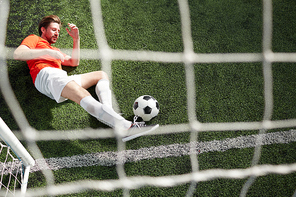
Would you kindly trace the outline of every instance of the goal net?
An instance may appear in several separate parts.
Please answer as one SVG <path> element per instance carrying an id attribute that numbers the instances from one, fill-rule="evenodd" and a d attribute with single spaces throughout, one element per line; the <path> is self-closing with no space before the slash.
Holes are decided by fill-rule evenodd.
<path id="1" fill-rule="evenodd" d="M 117 137 L 117 150 L 114 160 L 118 176 L 118 180 L 106 180 L 98 181 L 92 180 L 71 182 L 62 184 L 55 184 L 52 168 L 47 160 L 40 160 L 39 166 L 44 174 L 47 183 L 47 187 L 36 188 L 27 190 L 26 196 L 58 195 L 78 193 L 87 190 L 113 191 L 122 188 L 124 196 L 130 196 L 130 190 L 146 186 L 165 187 L 171 187 L 187 183 L 191 183 L 186 196 L 192 196 L 196 188 L 197 183 L 221 178 L 234 179 L 248 179 L 241 189 L 241 196 L 245 196 L 257 177 L 272 174 L 287 174 L 296 172 L 296 163 L 277 165 L 259 165 L 261 150 L 264 143 L 266 131 L 270 129 L 292 128 L 296 126 L 296 119 L 280 120 L 271 120 L 273 109 L 273 93 L 272 62 L 296 62 L 296 53 L 272 53 L 272 0 L 263 0 L 263 37 L 261 53 L 230 53 L 198 54 L 194 52 L 193 42 L 191 34 L 191 28 L 189 6 L 187 0 L 178 0 L 181 21 L 183 45 L 184 51 L 177 53 L 146 51 L 118 50 L 111 49 L 107 42 L 102 15 L 101 4 L 100 0 L 90 0 L 91 11 L 98 50 L 81 49 L 81 58 L 91 60 L 101 60 L 103 70 L 111 76 L 111 64 L 113 60 L 183 63 L 185 68 L 187 95 L 188 123 L 173 125 L 164 125 L 147 135 L 160 135 L 185 132 L 190 132 L 189 153 L 192 168 L 191 173 L 178 175 L 155 177 L 139 176 L 135 177 L 127 176 L 124 169 L 125 162 L 129 159 L 125 145 L 119 136 L 107 129 L 98 130 L 86 129 L 82 131 L 44 131 L 40 132 L 30 127 L 10 87 L 6 66 L 6 59 L 12 59 L 13 48 L 5 47 L 6 27 L 4 23 L 0 23 L 0 87 L 4 97 L 16 121 L 20 128 L 19 139 L 26 140 L 30 149 L 34 152 L 34 158 L 43 158 L 35 142 L 47 140 L 59 140 L 113 138 Z M 261 122 L 237 122 L 203 123 L 199 122 L 196 115 L 196 89 L 194 71 L 194 64 L 199 63 L 240 63 L 243 62 L 258 62 L 262 63 L 264 83 L 264 116 Z M 255 149 L 251 167 L 244 169 L 221 169 L 199 170 L 197 144 L 198 133 L 212 131 L 236 131 L 259 130 L 259 134 L 255 136 L 254 145 Z M 0 4 L 1 8 L 1 21 L 7 21 L 9 13 L 9 0 L 2 0 Z M 295 137 L 294 131 L 291 135 Z"/>
<path id="2" fill-rule="evenodd" d="M 1 157 L 0 164 L 1 180 L 0 184 L 1 196 L 25 196 L 30 169 L 34 165 L 35 161 L 34 160 L 15 136 L 9 128 L 2 119 L 0 116 L 0 137 L 2 141 L 0 141 L 0 159 Z"/>

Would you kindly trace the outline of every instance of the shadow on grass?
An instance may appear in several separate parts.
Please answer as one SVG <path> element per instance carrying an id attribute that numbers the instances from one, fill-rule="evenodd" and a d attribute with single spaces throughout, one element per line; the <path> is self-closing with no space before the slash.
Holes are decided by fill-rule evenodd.
<path id="1" fill-rule="evenodd" d="M 54 107 L 54 103 L 49 100 L 45 102 L 44 96 L 39 93 L 35 88 L 32 82 L 31 76 L 30 76 L 28 67 L 25 62 L 21 62 L 9 60 L 8 65 L 9 78 L 11 86 L 18 101 L 30 125 L 39 130 L 52 129 L 48 123 L 51 119 L 50 108 Z M 15 121 L 14 122 L 13 117 L 2 95 L 0 95 L 0 101 L 1 105 L 0 112 L 1 116 L 8 126 L 13 130 L 18 130 L 19 128 Z"/>

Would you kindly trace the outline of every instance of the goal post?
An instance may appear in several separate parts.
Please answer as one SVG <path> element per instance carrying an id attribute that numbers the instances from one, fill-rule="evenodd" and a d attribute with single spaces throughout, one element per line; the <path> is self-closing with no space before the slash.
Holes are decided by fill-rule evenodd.
<path id="1" fill-rule="evenodd" d="M 21 194 L 23 195 L 26 193 L 27 185 L 30 169 L 30 168 L 34 166 L 35 162 L 35 161 L 25 148 L 17 138 L 6 124 L 0 116 L 0 138 L 4 141 L 8 148 L 10 148 L 17 157 L 21 164 L 19 167 L 19 165 L 11 164 L 11 162 L 6 163 L 7 159 L 7 157 L 4 162 L 0 160 L 1 166 L 8 166 L 8 169 L 10 169 L 10 172 L 7 173 L 9 173 L 14 173 L 14 171 L 19 171 L 14 169 L 10 166 L 16 166 L 20 168 L 21 173 L 21 177 L 19 181 L 21 185 Z M 1 170 L 1 174 L 8 174 L 6 173 L 8 172 L 2 172 L 6 169 L 2 168 Z M 6 187 L 7 190 L 11 189 L 8 187 Z M 3 185 L 2 181 L 1 183 L 0 182 L 1 186 Z M 14 190 L 15 192 L 15 188 L 13 188 Z M 14 162 L 13 160 L 12 163 Z"/>

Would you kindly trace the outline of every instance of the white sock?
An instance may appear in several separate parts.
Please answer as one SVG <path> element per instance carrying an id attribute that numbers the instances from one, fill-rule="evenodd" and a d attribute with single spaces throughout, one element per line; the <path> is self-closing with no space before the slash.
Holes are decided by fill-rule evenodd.
<path id="1" fill-rule="evenodd" d="M 109 80 L 105 79 L 100 79 L 102 80 L 99 80 L 95 88 L 95 91 L 100 101 L 100 102 L 104 104 L 112 107 L 112 95 L 109 85 Z"/>
<path id="2" fill-rule="evenodd" d="M 127 129 L 131 127 L 132 122 L 125 119 L 114 111 L 110 106 L 103 104 L 94 99 L 92 96 L 86 96 L 88 97 L 84 97 L 80 102 L 81 107 L 85 109 L 88 113 L 95 117 L 100 121 L 109 126 L 113 128 L 116 126 L 118 128 Z"/>

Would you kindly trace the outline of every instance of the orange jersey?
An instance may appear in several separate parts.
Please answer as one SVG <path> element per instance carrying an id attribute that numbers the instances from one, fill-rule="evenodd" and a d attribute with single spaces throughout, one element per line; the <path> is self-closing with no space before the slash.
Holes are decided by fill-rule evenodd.
<path id="1" fill-rule="evenodd" d="M 27 61 L 31 76 L 33 80 L 33 83 L 35 83 L 35 80 L 40 70 L 46 67 L 51 67 L 55 68 L 62 69 L 61 64 L 61 60 L 57 59 L 54 58 L 48 55 L 44 55 L 44 56 L 30 60 Z M 31 34 L 22 41 L 21 45 L 25 45 L 31 49 L 49 49 L 56 50 L 60 52 L 61 52 L 58 48 L 51 46 L 48 41 L 36 35 Z M 67 55 L 63 53 L 62 53 L 65 57 Z"/>

